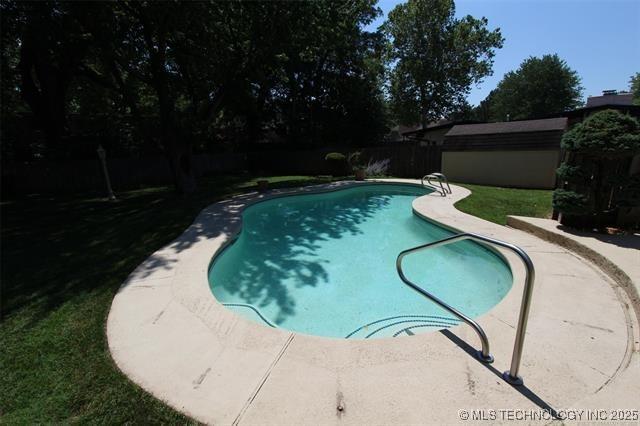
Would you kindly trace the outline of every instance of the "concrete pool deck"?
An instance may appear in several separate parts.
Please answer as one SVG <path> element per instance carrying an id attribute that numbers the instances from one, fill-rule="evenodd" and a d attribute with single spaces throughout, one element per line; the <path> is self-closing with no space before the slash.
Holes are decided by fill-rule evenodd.
<path id="1" fill-rule="evenodd" d="M 466 422 L 462 410 L 509 410 L 557 411 L 568 409 L 638 409 L 638 328 L 632 302 L 618 284 L 595 265 L 572 252 L 528 233 L 491 223 L 458 211 L 453 204 L 471 193 L 466 189 L 453 185 L 453 194 L 445 198 L 433 193 L 414 200 L 413 211 L 450 228 L 482 234 L 518 245 L 532 257 L 537 274 L 521 370 L 525 385 L 513 388 L 501 379 L 501 373 L 509 368 L 523 284 L 524 268 L 513 254 L 501 250 L 513 269 L 514 285 L 508 295 L 492 310 L 477 319 L 488 334 L 495 361 L 492 365 L 481 364 L 469 353 L 480 345 L 472 329 L 464 325 L 408 337 L 367 340 L 344 340 L 305 335 L 250 322 L 221 306 L 210 291 L 207 273 L 210 260 L 240 230 L 242 209 L 253 202 L 284 194 L 309 193 L 359 184 L 352 182 L 340 182 L 293 190 L 276 190 L 242 195 L 207 207 L 181 236 L 149 257 L 127 279 L 113 301 L 107 324 L 108 344 L 117 366 L 134 382 L 169 405 L 201 422 L 216 424 L 410 424 Z M 367 253 L 355 251 L 353 261 Z M 395 182 L 420 183 L 412 180 L 385 180 Z M 509 421 L 499 413 L 495 421 Z M 551 420 L 546 415 L 540 422 L 547 423 Z"/>

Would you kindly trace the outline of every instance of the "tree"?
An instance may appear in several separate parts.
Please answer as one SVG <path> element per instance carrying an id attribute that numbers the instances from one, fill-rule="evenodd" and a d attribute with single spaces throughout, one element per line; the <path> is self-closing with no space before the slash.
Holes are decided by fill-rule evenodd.
<path id="1" fill-rule="evenodd" d="M 32 111 L 36 124 L 43 133 L 50 152 L 57 152 L 66 131 L 67 94 L 69 87 L 90 47 L 90 41 L 85 30 L 97 16 L 90 12 L 92 5 L 82 2 L 2 2 L 3 25 L 10 27 L 14 35 L 13 42 L 19 45 L 19 61 L 15 69 L 20 77 L 21 96 Z"/>
<path id="2" fill-rule="evenodd" d="M 572 70 L 557 54 L 552 55 L 545 55 L 541 58 L 531 57 L 522 62 L 519 68 L 506 74 L 492 93 L 489 101 L 490 119 L 494 121 L 500 121 L 539 118 L 552 114 L 574 109 L 582 104 L 582 92 L 581 81 L 576 71 Z"/>
<path id="3" fill-rule="evenodd" d="M 476 84 L 491 73 L 495 50 L 502 47 L 503 39 L 499 29 L 491 31 L 487 27 L 487 18 L 476 19 L 470 16 L 459 19 L 455 18 L 455 6 L 453 0 L 409 0 L 393 8 L 383 26 L 383 30 L 390 39 L 389 59 L 393 65 L 390 77 L 389 89 L 392 112 L 401 123 L 410 124 L 421 121 L 424 127 L 430 121 L 444 117 L 456 111 L 463 104 L 472 84 Z"/>
<path id="4" fill-rule="evenodd" d="M 382 35 L 363 31 L 362 27 L 372 21 L 380 12 L 373 0 L 359 0 L 337 5 L 331 2 L 296 2 L 284 4 L 283 10 L 279 12 L 281 27 L 288 28 L 289 33 L 284 38 L 287 42 L 280 45 L 281 77 L 272 82 L 274 88 L 271 92 L 275 109 L 282 119 L 277 121 L 291 143 L 357 144 L 381 138 L 384 133 L 385 121 L 381 88 L 381 77 L 384 71 L 380 58 L 384 43 Z"/>
<path id="5" fill-rule="evenodd" d="M 191 153 L 211 149 L 220 138 L 229 143 L 228 133 L 242 134 L 228 145 L 261 140 L 262 133 L 274 133 L 295 143 L 350 144 L 358 145 L 380 139 L 384 133 L 386 116 L 382 87 L 384 38 L 381 33 L 368 33 L 362 29 L 380 13 L 373 0 L 355 0 L 344 4 L 330 1 L 306 2 L 186 2 L 174 0 L 162 2 L 123 1 L 117 2 L 79 2 L 57 1 L 30 3 L 11 1 L 2 2 L 2 65 L 12 67 L 11 72 L 2 72 L 2 97 L 15 104 L 20 94 L 46 134 L 52 158 L 79 141 L 88 145 L 74 152 L 93 153 L 98 140 L 116 138 L 125 133 L 131 145 L 159 148 L 166 156 L 173 172 L 176 188 L 181 192 L 193 192 L 196 182 Z M 89 137 L 65 137 L 74 131 L 67 123 L 71 112 L 85 121 L 97 123 Z M 121 133 L 110 131 L 126 121 L 127 129 Z M 16 145 L 3 143 L 3 150 Z"/>
<path id="6" fill-rule="evenodd" d="M 627 206 L 634 201 L 630 194 L 637 190 L 637 177 L 629 176 L 629 164 L 634 155 L 640 152 L 640 123 L 634 118 L 614 110 L 605 110 L 589 116 L 585 121 L 576 125 L 562 137 L 562 146 L 569 154 L 568 160 L 562 163 L 557 172 L 564 184 L 564 188 L 555 189 L 553 196 L 553 207 L 565 216 L 563 223 L 600 227 L 606 225 L 606 214 L 622 206 Z"/>
<path id="7" fill-rule="evenodd" d="M 633 103 L 636 105 L 640 105 L 640 72 L 630 77 L 630 89 L 633 95 Z"/>

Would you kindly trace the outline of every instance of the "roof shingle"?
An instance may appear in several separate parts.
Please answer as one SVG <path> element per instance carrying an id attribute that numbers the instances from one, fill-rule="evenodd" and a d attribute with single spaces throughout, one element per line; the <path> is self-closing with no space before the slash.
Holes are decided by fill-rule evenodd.
<path id="1" fill-rule="evenodd" d="M 490 123 L 459 125 L 455 125 L 445 136 L 460 136 L 469 135 L 492 134 L 515 133 L 550 131 L 560 131 L 566 129 L 567 123 L 567 118 L 562 117 L 546 119 Z"/>

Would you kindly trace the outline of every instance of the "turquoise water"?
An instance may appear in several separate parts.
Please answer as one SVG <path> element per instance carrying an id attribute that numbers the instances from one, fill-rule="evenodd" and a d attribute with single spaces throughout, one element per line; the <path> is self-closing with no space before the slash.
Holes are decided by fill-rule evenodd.
<path id="1" fill-rule="evenodd" d="M 253 305 L 262 316 L 279 327 L 303 333 L 332 337 L 367 338 L 385 337 L 431 331 L 457 324 L 458 320 L 401 282 L 396 272 L 395 261 L 400 251 L 446 237 L 453 233 L 412 214 L 412 200 L 428 192 L 420 187 L 386 184 L 360 186 L 327 193 L 283 197 L 255 204 L 244 211 L 242 232 L 236 241 L 215 258 L 209 272 L 209 281 L 215 297 L 222 303 L 234 304 L 226 307 L 251 320 L 266 325 L 258 314 L 244 304 Z M 430 292 L 466 314 L 475 317 L 494 307 L 512 287 L 511 271 L 499 256 L 470 240 L 406 256 L 403 264 L 407 277 Z"/>

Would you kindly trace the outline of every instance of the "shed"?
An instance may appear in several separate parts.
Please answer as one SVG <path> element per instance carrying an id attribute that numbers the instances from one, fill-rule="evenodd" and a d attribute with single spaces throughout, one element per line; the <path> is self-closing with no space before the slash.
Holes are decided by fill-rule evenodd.
<path id="1" fill-rule="evenodd" d="M 560 161 L 560 140 L 567 127 L 567 117 L 547 119 L 460 125 L 453 126 L 445 135 L 442 158 L 442 171 L 450 180 L 471 183 L 500 186 L 530 188 L 554 188 L 556 181 L 555 171 Z"/>

